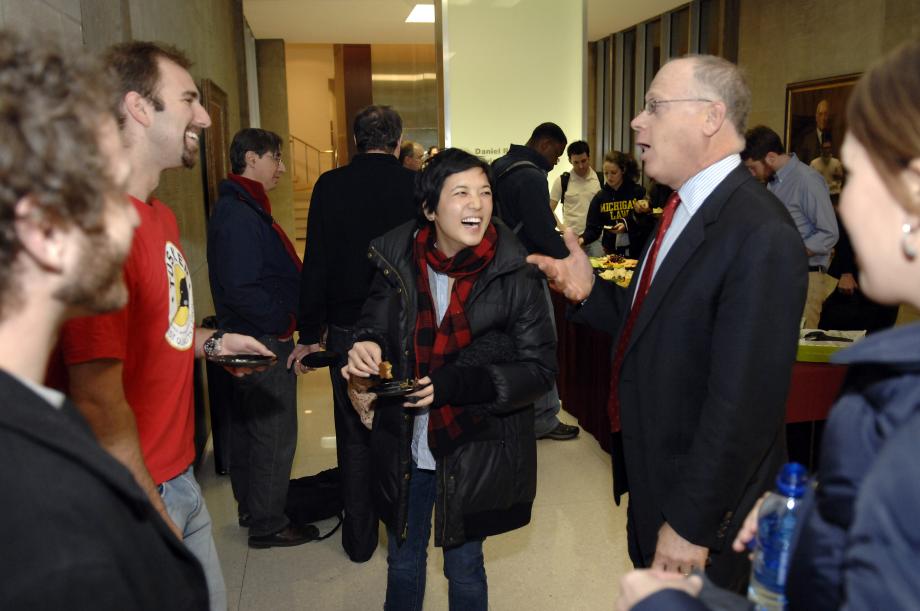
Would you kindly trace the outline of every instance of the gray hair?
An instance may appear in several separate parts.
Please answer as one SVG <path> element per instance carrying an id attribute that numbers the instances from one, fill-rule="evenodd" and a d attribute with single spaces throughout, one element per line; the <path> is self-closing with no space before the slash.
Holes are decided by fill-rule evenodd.
<path id="1" fill-rule="evenodd" d="M 743 70 L 735 64 L 721 57 L 710 55 L 688 55 L 683 57 L 693 62 L 693 74 L 695 79 L 708 93 L 725 104 L 727 118 L 734 126 L 739 136 L 745 135 L 747 121 L 751 108 L 751 92 Z"/>

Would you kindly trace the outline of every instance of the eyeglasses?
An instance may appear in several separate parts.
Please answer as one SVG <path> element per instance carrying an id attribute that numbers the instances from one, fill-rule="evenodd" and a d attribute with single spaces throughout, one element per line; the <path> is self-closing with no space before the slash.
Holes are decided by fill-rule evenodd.
<path id="1" fill-rule="evenodd" d="M 278 164 L 282 163 L 282 154 L 280 153 L 274 153 L 276 154 L 271 154 L 270 156 L 276 164 Z"/>
<path id="2" fill-rule="evenodd" d="M 685 98 L 681 99 L 672 99 L 668 100 L 656 99 L 650 99 L 646 101 L 644 109 L 650 116 L 656 114 L 659 105 L 671 103 L 684 102 L 713 102 L 713 100 L 702 98 Z"/>

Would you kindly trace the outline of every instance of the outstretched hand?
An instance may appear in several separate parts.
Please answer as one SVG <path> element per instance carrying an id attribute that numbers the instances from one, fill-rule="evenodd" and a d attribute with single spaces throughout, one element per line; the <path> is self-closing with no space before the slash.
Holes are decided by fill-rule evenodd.
<path id="1" fill-rule="evenodd" d="M 569 256 L 563 259 L 556 259 L 545 255 L 533 254 L 527 257 L 527 262 L 535 265 L 546 275 L 550 288 L 562 294 L 569 300 L 576 303 L 580 302 L 587 298 L 591 291 L 595 280 L 594 274 L 588 257 L 579 245 L 578 239 L 572 231 L 567 228 L 563 235 L 565 243 L 569 251 Z"/>

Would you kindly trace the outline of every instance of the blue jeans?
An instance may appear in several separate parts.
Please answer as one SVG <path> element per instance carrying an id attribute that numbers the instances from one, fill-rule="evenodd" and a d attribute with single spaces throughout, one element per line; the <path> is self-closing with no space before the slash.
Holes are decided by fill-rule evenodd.
<path id="1" fill-rule="evenodd" d="M 208 587 L 211 611 L 227 611 L 227 595 L 220 564 L 212 534 L 212 522 L 199 485 L 190 466 L 186 471 L 158 486 L 158 491 L 166 507 L 168 515 L 182 533 L 184 544 L 202 565 Z"/>
<path id="2" fill-rule="evenodd" d="M 422 611 L 426 580 L 427 548 L 431 530 L 431 521 L 436 492 L 436 476 L 434 471 L 419 470 L 413 462 L 409 490 L 407 539 L 401 546 L 397 546 L 397 534 L 388 529 L 388 576 L 385 607 L 385 611 Z M 483 538 L 449 548 L 443 548 L 444 560 L 444 573 L 449 582 L 449 608 L 454 611 L 486 611 L 488 607 L 488 590 L 482 548 Z"/>

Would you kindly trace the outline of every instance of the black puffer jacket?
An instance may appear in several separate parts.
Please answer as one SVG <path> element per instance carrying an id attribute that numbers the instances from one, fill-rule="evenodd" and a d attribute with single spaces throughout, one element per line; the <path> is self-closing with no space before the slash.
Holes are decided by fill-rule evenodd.
<path id="1" fill-rule="evenodd" d="M 526 253 L 511 231 L 499 221 L 494 221 L 499 236 L 495 258 L 476 281 L 465 308 L 474 341 L 491 331 L 503 332 L 513 340 L 515 355 L 511 362 L 486 365 L 497 396 L 493 403 L 482 407 L 487 425 L 450 455 L 437 461 L 437 493 L 435 511 L 435 545 L 450 546 L 519 528 L 528 523 L 536 490 L 536 452 L 532 402 L 551 388 L 556 370 L 555 339 L 539 275 L 524 260 Z M 378 269 L 356 329 L 356 339 L 377 341 L 397 378 L 415 377 L 413 337 L 416 319 L 417 266 L 413 258 L 413 244 L 417 226 L 411 221 L 373 241 L 367 255 Z M 403 400 L 379 398 L 371 436 L 374 476 L 374 498 L 382 520 L 405 540 L 414 414 L 400 406 Z"/>

